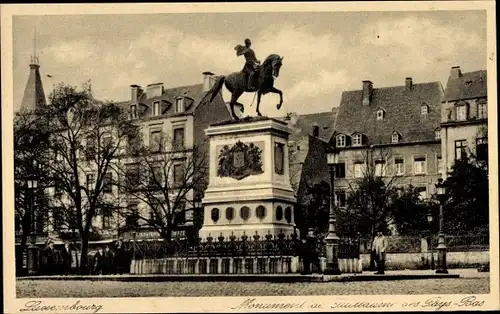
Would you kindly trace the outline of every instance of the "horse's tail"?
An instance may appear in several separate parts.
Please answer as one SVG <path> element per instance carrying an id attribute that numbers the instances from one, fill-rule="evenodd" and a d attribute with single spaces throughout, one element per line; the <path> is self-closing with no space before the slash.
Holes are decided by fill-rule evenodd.
<path id="1" fill-rule="evenodd" d="M 225 76 L 220 76 L 217 80 L 213 87 L 212 88 L 212 95 L 210 99 L 210 102 L 214 101 L 213 100 L 220 91 L 221 90 L 223 85 L 225 81 Z"/>

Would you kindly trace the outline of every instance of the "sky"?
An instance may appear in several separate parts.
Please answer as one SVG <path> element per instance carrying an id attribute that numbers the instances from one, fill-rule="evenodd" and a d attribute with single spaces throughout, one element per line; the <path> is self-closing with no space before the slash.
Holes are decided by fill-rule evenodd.
<path id="1" fill-rule="evenodd" d="M 465 72 L 486 69 L 486 11 L 419 11 L 413 12 L 345 12 L 189 13 L 151 14 L 13 16 L 14 109 L 19 108 L 29 73 L 30 56 L 34 53 L 34 29 L 37 33 L 36 46 L 46 97 L 54 85 L 61 82 L 77 86 L 91 80 L 93 94 L 101 100 L 124 101 L 130 99 L 130 85 L 136 84 L 144 86 L 163 81 L 165 88 L 202 83 L 202 72 L 207 71 L 222 75 L 241 70 L 244 64 L 244 57 L 237 57 L 233 48 L 249 37 L 257 56 L 262 62 L 269 54 L 275 53 L 284 57 L 279 78 L 275 82 L 275 87 L 284 92 L 284 103 L 280 112 L 275 108 L 280 96 L 268 94 L 262 97 L 260 112 L 268 116 L 284 116 L 288 111 L 303 114 L 328 111 L 339 105 L 342 91 L 361 89 L 363 80 L 371 80 L 375 88 L 403 85 L 406 77 L 412 77 L 415 83 L 438 81 L 445 87 L 451 66 L 458 66 Z M 255 94 L 245 94 L 239 101 L 246 105 L 246 112 L 253 115 L 256 107 L 248 108 Z M 226 101 L 230 101 L 230 94 L 225 90 L 223 94 Z"/>

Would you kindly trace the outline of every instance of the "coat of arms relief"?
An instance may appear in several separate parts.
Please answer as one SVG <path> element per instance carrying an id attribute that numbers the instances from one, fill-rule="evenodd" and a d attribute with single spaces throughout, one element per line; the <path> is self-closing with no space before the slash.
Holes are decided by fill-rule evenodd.
<path id="1" fill-rule="evenodd" d="M 246 144 L 239 141 L 231 147 L 228 145 L 224 145 L 220 151 L 217 174 L 220 177 L 230 177 L 239 180 L 251 175 L 257 175 L 263 173 L 262 164 L 262 149 L 253 143 Z"/>

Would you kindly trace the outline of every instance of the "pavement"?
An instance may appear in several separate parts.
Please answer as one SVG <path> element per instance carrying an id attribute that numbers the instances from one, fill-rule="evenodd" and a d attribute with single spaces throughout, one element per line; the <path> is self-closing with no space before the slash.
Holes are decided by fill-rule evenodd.
<path id="1" fill-rule="evenodd" d="M 185 281 L 200 282 L 274 282 L 278 283 L 309 282 L 341 282 L 374 281 L 411 280 L 428 279 L 472 278 L 484 278 L 489 277 L 489 273 L 485 272 L 479 272 L 475 269 L 450 269 L 448 274 L 437 274 L 432 270 L 404 270 L 386 271 L 385 275 L 376 275 L 372 272 L 367 271 L 357 274 L 325 275 L 321 274 L 302 275 L 298 274 L 194 274 L 160 274 L 138 275 L 129 274 L 117 275 L 79 275 L 57 276 L 36 276 L 20 277 L 16 279 L 19 281 L 55 280 L 90 281 L 110 281 L 133 282 L 165 282 L 174 281 L 181 282 Z"/>

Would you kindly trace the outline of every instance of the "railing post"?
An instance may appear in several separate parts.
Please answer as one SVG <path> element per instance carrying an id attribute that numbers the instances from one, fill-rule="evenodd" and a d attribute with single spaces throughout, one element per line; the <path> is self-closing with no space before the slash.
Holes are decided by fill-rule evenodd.
<path id="1" fill-rule="evenodd" d="M 229 258 L 229 274 L 233 274 L 234 272 L 233 265 L 234 267 L 234 258 L 233 256 Z"/>

